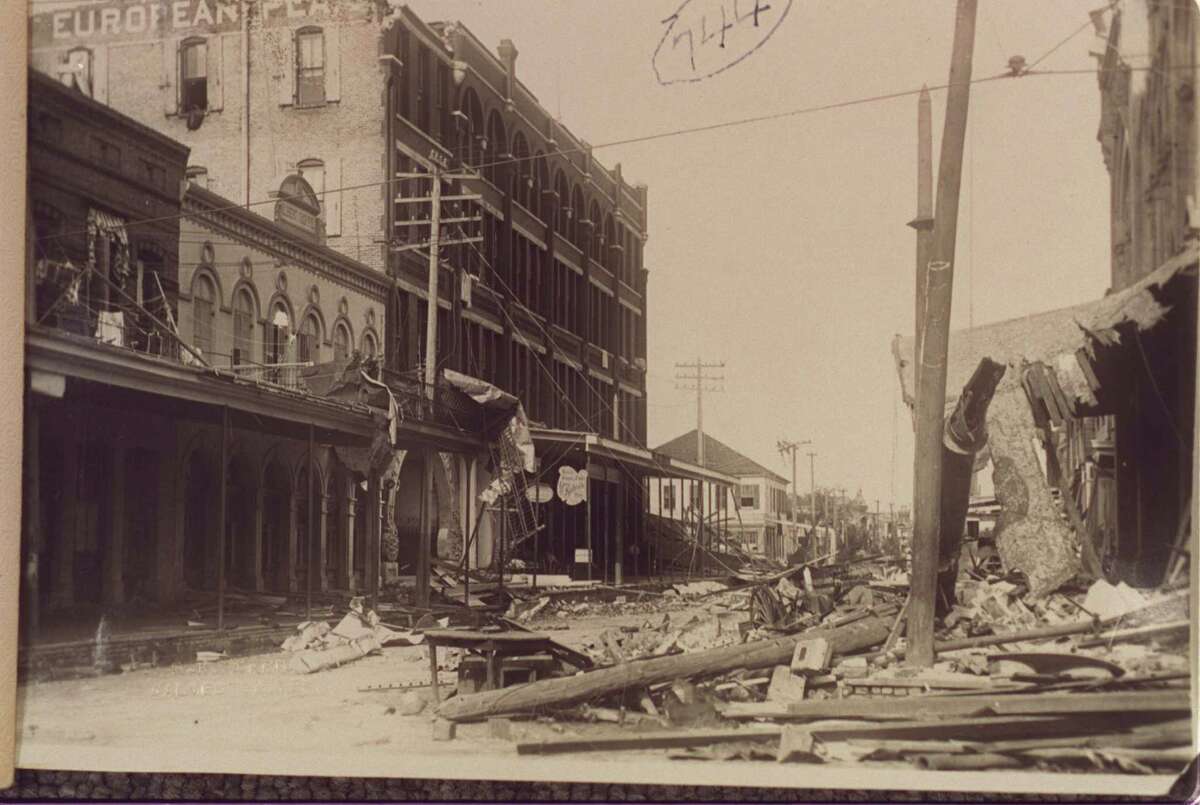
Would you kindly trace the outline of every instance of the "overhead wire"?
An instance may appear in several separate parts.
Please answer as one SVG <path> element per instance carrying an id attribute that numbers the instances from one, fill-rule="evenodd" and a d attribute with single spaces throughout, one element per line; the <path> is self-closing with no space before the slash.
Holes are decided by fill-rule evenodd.
<path id="1" fill-rule="evenodd" d="M 649 142 L 679 136 L 720 130 L 821 112 L 866 105 L 919 95 L 923 88 L 916 88 L 843 101 L 828 103 L 754 116 L 614 140 L 599 144 L 560 149 L 542 154 L 501 159 L 476 166 L 468 166 L 470 170 L 480 171 L 505 165 L 517 164 L 539 158 L 568 155 L 627 145 Z M 276 192 L 272 197 L 244 203 L 231 203 L 200 212 L 191 212 L 144 218 L 125 222 L 126 227 L 166 222 L 186 218 L 201 218 L 225 211 L 274 204 L 288 196 Z M 1028 68 L 1017 74 L 1009 72 L 973 79 L 963 83 L 970 85 L 1031 76 L 1096 74 L 1098 69 L 1074 70 L 1033 70 Z M 394 178 L 324 189 L 321 195 L 390 186 L 410 179 Z M 85 229 L 48 236 L 46 241 L 86 233 Z M 953 88 L 954 84 L 949 82 L 927 87 L 930 92 Z M 1159 67 L 1164 70 L 1195 69 L 1196 65 Z M 1130 67 L 1125 68 L 1134 71 L 1149 71 L 1152 67 Z"/>

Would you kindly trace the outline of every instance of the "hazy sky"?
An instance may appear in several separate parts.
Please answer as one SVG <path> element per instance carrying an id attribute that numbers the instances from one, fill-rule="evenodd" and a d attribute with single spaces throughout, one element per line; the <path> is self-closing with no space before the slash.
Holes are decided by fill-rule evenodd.
<path id="1" fill-rule="evenodd" d="M 912 430 L 901 403 L 890 348 L 892 336 L 912 331 L 915 233 L 905 225 L 915 214 L 916 97 L 596 150 L 605 165 L 620 161 L 627 179 L 649 185 L 649 434 L 651 447 L 695 427 L 695 395 L 676 389 L 674 362 L 702 359 L 726 361 L 724 393 L 705 395 L 705 431 L 781 473 L 791 475 L 774 447 L 778 438 L 813 439 L 818 485 L 835 484 L 883 503 L 911 501 Z M 510 37 L 520 51 L 517 74 L 548 108 L 591 144 L 946 83 L 956 6 L 949 0 L 795 0 L 773 37 L 741 63 L 704 81 L 660 86 L 651 67 L 652 55 L 679 0 L 614 0 L 583 2 L 417 0 L 410 5 L 425 18 L 459 19 L 490 47 Z M 991 322 L 1100 297 L 1108 285 L 1108 181 L 1098 144 L 1099 92 L 1095 74 L 1019 78 L 973 86 L 960 215 L 953 326 Z M 1010 55 L 1035 60 L 1084 23 L 1099 0 L 979 0 L 974 76 L 1004 73 Z M 1038 66 L 1043 69 L 1091 69 L 1096 64 L 1087 52 L 1103 47 L 1090 26 Z M 935 167 L 946 95 L 933 93 Z M 797 475 L 803 491 L 810 482 L 806 456 Z"/>
<path id="2" fill-rule="evenodd" d="M 659 85 L 650 62 L 677 0 L 415 0 L 409 4 L 425 19 L 458 19 L 490 47 L 510 37 L 520 51 L 516 69 L 521 80 L 610 166 L 621 161 L 626 179 L 649 185 L 649 440 L 652 447 L 695 427 L 695 395 L 676 388 L 674 363 L 689 360 L 725 361 L 723 392 L 705 397 L 705 431 L 786 476 L 791 473 L 775 450 L 777 438 L 814 441 L 817 484 L 862 489 L 868 500 L 910 502 L 913 441 L 909 415 L 902 405 L 890 348 L 893 334 L 912 332 L 915 234 L 905 225 L 915 214 L 916 97 L 903 98 L 623 146 L 602 147 L 606 142 L 936 85 L 947 81 L 955 8 L 953 0 L 792 0 L 788 14 L 763 46 L 728 70 L 699 82 Z M 1098 144 L 1099 92 L 1094 73 L 1010 79 L 972 87 L 958 242 L 953 326 L 987 323 L 1100 297 L 1108 281 L 1108 181 Z M 1013 54 L 1034 61 L 1082 25 L 1102 0 L 979 0 L 974 77 L 1001 74 Z M 1089 51 L 1104 47 L 1089 26 L 1038 66 L 1043 69 L 1093 69 Z M 946 93 L 933 92 L 934 160 L 938 155 Z M 689 8 L 720 16 L 720 0 L 694 0 Z M 811 483 L 805 456 L 798 477 L 802 491 Z M 754 0 L 738 0 L 744 14 Z"/>

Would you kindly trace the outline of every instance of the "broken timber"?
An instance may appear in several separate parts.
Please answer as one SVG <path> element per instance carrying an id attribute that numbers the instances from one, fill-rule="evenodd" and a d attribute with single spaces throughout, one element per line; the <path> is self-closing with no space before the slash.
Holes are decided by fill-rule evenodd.
<path id="1" fill-rule="evenodd" d="M 796 642 L 821 636 L 828 640 L 835 654 L 852 652 L 876 645 L 885 641 L 892 621 L 884 615 L 875 615 L 838 628 L 815 630 L 774 640 L 728 646 L 687 654 L 666 656 L 631 662 L 570 677 L 541 680 L 516 687 L 456 697 L 443 703 L 438 710 L 439 716 L 455 721 L 468 721 L 584 702 L 612 693 L 699 675 L 717 675 L 740 669 L 749 670 L 790 663 Z"/>
<path id="2" fill-rule="evenodd" d="M 1075 693 L 983 694 L 948 697 L 924 695 L 890 700 L 883 707 L 877 699 L 867 697 L 836 700 L 810 700 L 799 702 L 730 703 L 721 710 L 723 717 L 733 719 L 771 718 L 776 719 L 836 719 L 855 718 L 881 720 L 927 717 L 968 717 L 988 713 L 1000 715 L 1036 715 L 1121 713 L 1128 714 L 1188 712 L 1190 705 L 1187 690 L 1173 689 L 1118 693 Z"/>
<path id="3" fill-rule="evenodd" d="M 574 737 L 517 743 L 517 754 L 549 754 L 570 752 L 683 748 L 743 741 L 766 741 L 779 739 L 783 728 L 749 729 L 727 728 L 711 730 L 648 732 L 639 734 L 589 737 Z"/>

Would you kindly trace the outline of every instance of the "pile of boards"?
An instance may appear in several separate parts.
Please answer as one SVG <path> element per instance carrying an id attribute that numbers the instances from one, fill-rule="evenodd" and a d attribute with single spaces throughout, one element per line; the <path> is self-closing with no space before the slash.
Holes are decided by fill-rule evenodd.
<path id="1" fill-rule="evenodd" d="M 608 630 L 595 646 L 600 664 L 592 671 L 491 691 L 450 697 L 439 705 L 436 716 L 446 723 L 519 718 L 552 723 L 557 735 L 547 739 L 535 731 L 515 745 L 519 754 L 607 751 L 657 751 L 682 760 L 765 759 L 782 762 L 828 763 L 851 761 L 911 764 L 932 769 L 1091 768 L 1133 773 L 1180 769 L 1191 759 L 1187 592 L 1140 593 L 1098 581 L 1076 599 L 1066 595 L 1025 602 L 1022 586 L 1000 578 L 969 586 L 939 634 L 936 665 L 918 669 L 904 664 L 902 587 L 894 579 L 847 578 L 829 586 L 790 572 L 736 589 L 715 590 L 739 616 L 681 624 L 705 639 L 680 641 L 668 618 L 647 620 L 640 629 Z M 772 621 L 757 603 L 764 588 L 785 605 Z M 819 600 L 823 586 L 832 608 Z"/>

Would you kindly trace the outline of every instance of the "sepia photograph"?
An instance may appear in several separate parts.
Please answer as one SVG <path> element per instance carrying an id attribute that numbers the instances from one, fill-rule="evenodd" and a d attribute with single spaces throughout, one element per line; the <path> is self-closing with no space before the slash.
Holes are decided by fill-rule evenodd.
<path id="1" fill-rule="evenodd" d="M 5 283 L 24 320 L 22 400 L 14 421 L 11 582 L 20 586 L 13 631 L 17 769 L 1131 795 L 1176 792 L 1196 763 L 1196 393 L 1200 190 L 1200 4 L 1186 0 L 27 0 L 27 65 L 5 82 L 25 114 L 23 280 Z"/>

